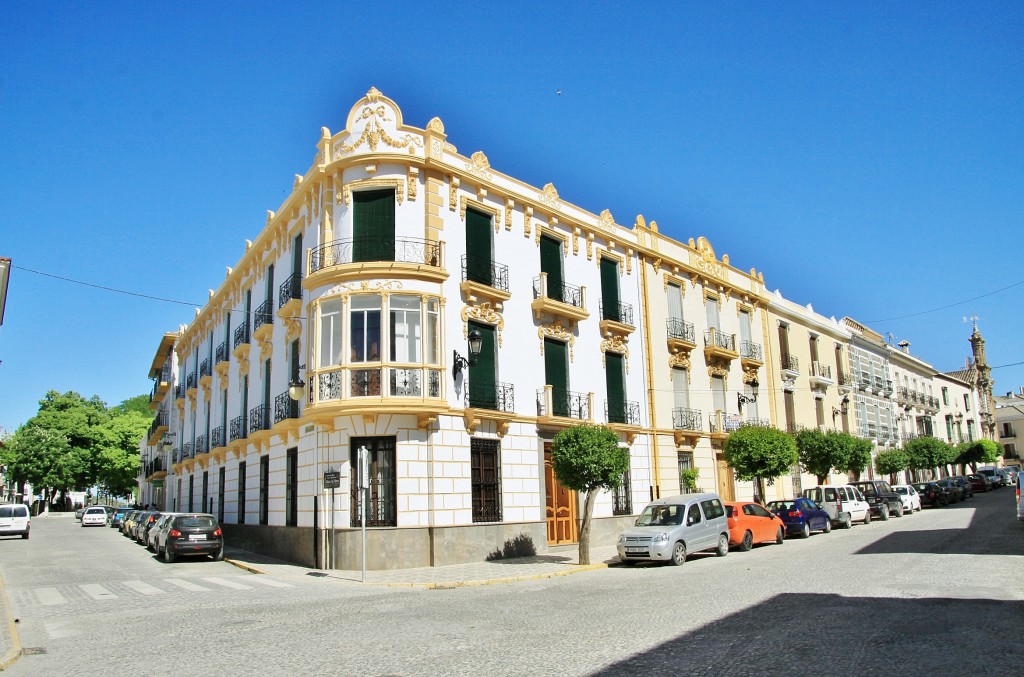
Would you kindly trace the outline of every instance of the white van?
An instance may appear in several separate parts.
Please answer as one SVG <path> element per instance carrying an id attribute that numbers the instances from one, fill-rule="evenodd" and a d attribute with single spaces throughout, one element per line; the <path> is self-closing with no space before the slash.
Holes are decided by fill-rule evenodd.
<path id="1" fill-rule="evenodd" d="M 666 561 L 677 566 L 682 565 L 689 553 L 713 549 L 719 557 L 729 554 L 729 529 L 725 508 L 717 493 L 703 493 L 682 495 L 659 499 L 646 506 L 634 526 L 625 530 L 618 539 L 617 548 L 620 560 L 625 563 L 640 561 Z"/>
<path id="2" fill-rule="evenodd" d="M 30 530 L 30 514 L 27 506 L 23 504 L 2 504 L 0 507 L 0 536 L 19 535 L 24 539 L 28 539 Z"/>
<path id="3" fill-rule="evenodd" d="M 807 489 L 802 492 L 802 496 L 813 500 L 829 513 L 830 519 L 834 525 L 844 528 L 850 528 L 853 522 L 870 523 L 871 518 L 869 506 L 860 491 L 855 487 L 848 485 L 824 485 Z"/>

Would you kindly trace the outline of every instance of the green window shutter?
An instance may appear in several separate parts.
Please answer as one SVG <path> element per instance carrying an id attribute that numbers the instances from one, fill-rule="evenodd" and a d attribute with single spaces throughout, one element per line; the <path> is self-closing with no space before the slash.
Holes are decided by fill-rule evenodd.
<path id="1" fill-rule="evenodd" d="M 540 242 L 541 272 L 547 273 L 547 298 L 562 302 L 563 298 L 562 255 L 562 244 L 559 240 L 542 235 Z"/>
<path id="2" fill-rule="evenodd" d="M 624 357 L 618 353 L 605 352 L 605 363 L 608 417 L 608 421 L 612 423 L 626 423 L 626 409 L 624 367 Z"/>
<path id="3" fill-rule="evenodd" d="M 352 258 L 353 262 L 373 261 L 393 261 L 395 249 L 395 195 L 392 189 L 357 191 L 352 194 L 354 205 L 353 230 L 353 249 Z"/>
<path id="4" fill-rule="evenodd" d="M 602 258 L 600 268 L 602 299 L 602 319 L 616 321 L 620 321 L 619 312 L 619 279 L 618 262 L 607 258 Z"/>
<path id="5" fill-rule="evenodd" d="M 492 217 L 482 212 L 467 208 L 466 217 L 466 280 L 492 286 Z"/>
<path id="6" fill-rule="evenodd" d="M 552 406 L 554 416 L 569 416 L 569 408 L 568 395 L 569 389 L 567 347 L 565 342 L 544 338 L 545 384 L 552 386 Z"/>
<path id="7" fill-rule="evenodd" d="M 469 392 L 470 406 L 491 409 L 497 409 L 497 388 L 495 328 L 491 325 L 470 322 L 468 326 L 469 331 L 477 331 L 481 334 L 482 340 L 481 352 L 469 366 L 468 374 L 469 378 Z"/>

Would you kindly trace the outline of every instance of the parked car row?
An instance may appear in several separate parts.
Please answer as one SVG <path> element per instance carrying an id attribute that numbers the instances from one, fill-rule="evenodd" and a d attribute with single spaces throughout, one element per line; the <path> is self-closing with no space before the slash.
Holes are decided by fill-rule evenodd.
<path id="1" fill-rule="evenodd" d="M 806 538 L 813 532 L 829 533 L 834 526 L 848 530 L 855 522 L 867 525 L 875 518 L 883 521 L 920 511 L 926 506 L 938 507 L 973 496 L 973 476 L 894 486 L 882 480 L 859 481 L 844 485 L 826 485 L 809 488 L 793 499 L 769 501 L 765 506 L 749 501 L 723 502 L 716 493 L 688 494 L 658 499 L 646 506 L 634 524 L 620 534 L 617 545 L 619 559 L 627 565 L 645 561 L 666 562 L 677 566 L 683 564 L 690 553 L 713 550 L 720 557 L 728 554 L 730 546 L 746 552 L 759 543 L 783 544 L 786 536 Z"/>
<path id="2" fill-rule="evenodd" d="M 118 528 L 123 535 L 144 546 L 167 563 L 174 562 L 178 557 L 201 556 L 211 556 L 216 562 L 224 559 L 224 541 L 223 532 L 214 515 L 205 513 L 185 513 L 119 509 L 114 511 L 108 523 L 112 528 Z M 83 522 L 88 514 L 87 510 Z"/>

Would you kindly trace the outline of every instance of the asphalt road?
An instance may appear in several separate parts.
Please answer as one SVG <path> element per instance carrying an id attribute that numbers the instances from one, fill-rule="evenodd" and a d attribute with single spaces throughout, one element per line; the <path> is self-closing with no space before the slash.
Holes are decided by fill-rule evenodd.
<path id="1" fill-rule="evenodd" d="M 695 555 L 681 568 L 662 566 L 617 567 L 550 579 L 446 590 L 375 588 L 309 576 L 278 577 L 249 574 L 226 563 L 187 561 L 166 565 L 108 528 L 82 529 L 71 517 L 34 520 L 32 540 L 0 540 L 0 565 L 26 654 L 6 672 L 12 675 L 110 675 L 217 674 L 240 675 L 760 675 L 828 673 L 846 675 L 1022 674 L 1024 617 L 1024 526 L 1015 521 L 1013 491 L 1004 489 L 946 508 L 764 546 L 724 557 Z"/>

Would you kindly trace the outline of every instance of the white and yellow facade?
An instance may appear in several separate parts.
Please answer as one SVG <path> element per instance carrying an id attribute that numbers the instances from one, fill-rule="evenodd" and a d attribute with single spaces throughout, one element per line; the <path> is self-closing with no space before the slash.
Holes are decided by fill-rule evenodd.
<path id="1" fill-rule="evenodd" d="M 553 434 L 579 422 L 607 424 L 632 458 L 624 489 L 598 497 L 592 543 L 609 542 L 651 498 L 681 492 L 680 469 L 698 468 L 698 486 L 730 498 L 750 498 L 751 486 L 735 482 L 721 455 L 725 439 L 743 421 L 780 425 L 778 392 L 785 379 L 770 344 L 774 319 L 785 316 L 830 342 L 842 340 L 848 329 L 766 294 L 761 273 L 737 269 L 704 238 L 674 241 L 640 216 L 624 227 L 606 210 L 597 214 L 565 201 L 551 183 L 536 188 L 493 169 L 483 152 L 459 153 L 438 117 L 419 128 L 407 125 L 395 103 L 373 88 L 352 107 L 342 131 L 321 130 L 312 167 L 294 179 L 291 194 L 268 219 L 189 325 L 161 340 L 152 369 L 160 424 L 143 442 L 143 493 L 165 510 L 206 510 L 219 516 L 230 543 L 318 567 L 358 568 L 360 516 L 356 469 L 360 449 L 369 456 L 368 567 L 377 568 L 441 565 L 528 552 L 576 541 L 581 498 L 557 484 L 546 451 Z M 823 384 L 825 412 L 842 399 L 838 383 Z M 289 385 L 302 381 L 298 402 L 289 396 Z"/>

